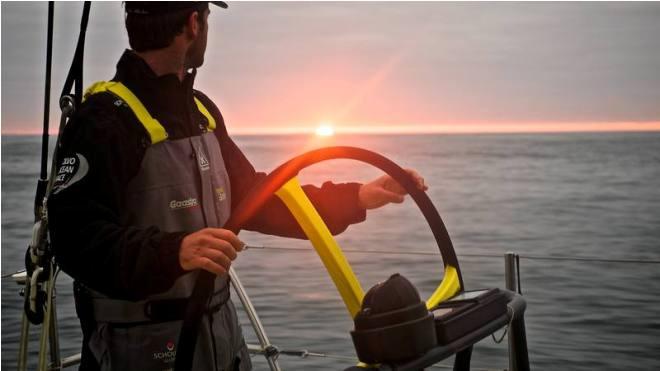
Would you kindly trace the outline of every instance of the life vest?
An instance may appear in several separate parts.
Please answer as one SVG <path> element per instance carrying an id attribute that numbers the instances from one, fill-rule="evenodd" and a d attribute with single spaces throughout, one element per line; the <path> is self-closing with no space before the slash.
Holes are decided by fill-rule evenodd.
<path id="1" fill-rule="evenodd" d="M 157 227 L 164 232 L 195 231 L 208 227 L 222 227 L 229 217 L 231 210 L 230 183 L 218 141 L 215 136 L 216 121 L 199 99 L 194 98 L 199 111 L 205 119 L 206 130 L 199 135 L 180 139 L 170 139 L 164 126 L 152 116 L 136 96 L 122 82 L 96 82 L 85 92 L 84 100 L 94 94 L 109 93 L 115 95 L 117 107 L 128 106 L 148 134 L 151 142 L 146 151 L 138 172 L 129 182 L 125 191 L 125 204 L 120 212 L 121 224 L 139 228 Z M 103 369 L 115 369 L 164 370 L 173 368 L 181 324 L 179 313 L 183 311 L 192 292 L 198 272 L 194 271 L 179 277 L 170 289 L 137 302 L 116 299 L 87 288 L 78 293 L 88 303 L 96 327 L 87 345 Z M 229 299 L 229 283 L 227 275 L 215 278 L 215 293 L 210 300 L 207 312 L 200 326 L 193 368 L 197 370 L 223 370 L 235 367 L 239 358 L 240 369 L 249 369 L 250 363 L 234 308 Z"/>

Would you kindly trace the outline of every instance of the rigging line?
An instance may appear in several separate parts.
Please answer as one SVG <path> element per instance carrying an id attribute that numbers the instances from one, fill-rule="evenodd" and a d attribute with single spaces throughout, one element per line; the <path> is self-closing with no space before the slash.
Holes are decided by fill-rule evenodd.
<path id="1" fill-rule="evenodd" d="M 302 356 L 301 355 L 302 358 L 309 357 L 325 358 L 352 361 L 357 361 L 356 357 L 352 356 L 340 355 L 324 353 L 312 352 L 305 351 L 307 352 Z M 295 351 L 290 354 L 286 351 L 282 351 L 281 354 L 290 355 L 295 355 Z"/>
<path id="2" fill-rule="evenodd" d="M 578 261 L 594 262 L 613 263 L 630 263 L 653 264 L 660 264 L 660 260 L 654 259 L 612 259 L 578 256 L 564 256 L 524 255 L 519 255 L 520 259 L 537 260 L 555 260 Z M 415 251 L 417 250 L 407 251 L 381 250 L 369 250 L 347 249 L 342 249 L 343 252 L 350 253 L 375 254 L 406 255 L 441 255 L 436 252 Z M 271 250 L 295 251 L 308 252 L 314 252 L 315 250 L 308 248 L 287 247 L 275 246 L 264 246 L 246 245 L 245 249 L 253 249 L 266 251 Z M 498 258 L 502 258 L 504 254 L 479 254 L 463 253 L 465 254 L 457 254 L 462 257 L 475 257 Z"/>
<path id="3" fill-rule="evenodd" d="M 555 256 L 533 255 L 520 255 L 520 259 L 537 260 L 553 260 L 576 261 L 596 262 L 609 263 L 630 263 L 653 264 L 660 264 L 660 260 L 650 259 L 612 259 L 591 257 L 569 256 Z"/>
<path id="4" fill-rule="evenodd" d="M 74 88 L 75 100 L 75 107 L 77 108 L 82 98 L 83 69 L 84 49 L 86 34 L 89 18 L 91 2 L 86 0 L 83 4 L 83 8 L 80 26 L 80 30 L 72 63 L 68 72 L 62 91 L 60 95 L 60 99 L 65 96 L 69 95 L 72 87 Z"/>
<path id="5" fill-rule="evenodd" d="M 610 259 L 587 257 L 553 256 L 531 255 L 519 255 L 519 259 L 538 260 L 572 261 L 607 263 L 627 263 L 650 264 L 660 264 L 660 260 L 648 259 Z M 342 251 L 348 253 L 377 254 L 404 255 L 439 255 L 439 253 L 418 251 L 402 251 L 380 250 L 367 250 L 343 249 Z M 315 250 L 308 248 L 285 247 L 265 246 L 246 245 L 245 249 L 261 250 L 266 251 L 287 251 L 310 252 L 314 252 Z M 502 255 L 494 254 L 459 254 L 459 256 L 471 258 L 474 257 L 497 258 L 502 258 Z M 1 279 L 9 278 L 15 274 L 25 272 L 25 269 L 0 276 Z"/>
<path id="6" fill-rule="evenodd" d="M 43 132 L 42 135 L 42 153 L 40 175 L 40 180 L 46 180 L 47 174 L 49 132 L 49 123 L 50 103 L 52 56 L 53 32 L 54 2 L 50 1 L 48 5 L 47 42 L 46 59 L 45 87 L 44 102 Z"/>
<path id="7" fill-rule="evenodd" d="M 412 251 L 375 250 L 342 249 L 343 252 L 355 253 L 376 254 L 403 255 L 425 255 L 436 256 L 441 254 L 438 252 Z M 266 246 L 262 246 L 246 245 L 245 249 L 272 250 L 286 250 L 290 251 L 313 252 L 316 250 L 309 248 L 286 247 Z M 460 256 L 475 257 L 496 257 L 501 258 L 503 255 L 485 254 L 463 254 Z"/>
<path id="8" fill-rule="evenodd" d="M 529 255 L 518 255 L 520 259 L 537 260 L 577 261 L 611 263 L 628 263 L 651 264 L 660 264 L 660 260 L 648 259 L 611 259 L 587 257 L 555 256 Z M 343 252 L 351 253 L 374 254 L 407 255 L 441 255 L 435 252 L 411 251 L 372 250 L 342 249 Z M 245 249 L 269 251 L 286 251 L 313 252 L 316 250 L 309 248 L 285 247 L 267 246 L 246 245 Z M 458 255 L 462 257 L 475 257 L 498 258 L 502 258 L 502 255 L 496 254 L 471 254 L 467 253 Z M 1 278 L 10 278 L 12 275 L 25 272 L 25 269 L 2 275 Z"/>
<path id="9" fill-rule="evenodd" d="M 27 271 L 24 269 L 17 271 L 13 273 L 3 274 L 5 275 L 0 276 L 0 278 L 2 278 L 3 279 L 12 277 L 14 275 L 22 273 L 24 273 Z"/>
<path id="10" fill-rule="evenodd" d="M 494 369 L 490 368 L 470 367 L 470 370 L 481 371 L 507 371 L 507 369 L 505 368 L 500 368 Z M 427 367 L 430 368 L 435 368 L 450 369 L 454 369 L 454 365 L 439 364 L 435 364 Z"/>
<path id="11" fill-rule="evenodd" d="M 54 1 L 48 2 L 47 46 L 46 55 L 46 62 L 44 98 L 43 127 L 41 149 L 40 174 L 37 183 L 35 194 L 33 211 L 35 224 L 44 219 L 44 197 L 46 196 L 48 184 L 48 177 L 49 132 L 51 85 L 52 51 L 53 41 L 53 29 L 54 7 Z"/>
<path id="12" fill-rule="evenodd" d="M 312 357 L 332 359 L 352 361 L 357 363 L 358 359 L 354 356 L 351 356 L 308 351 L 309 350 L 280 350 L 278 354 L 289 356 L 293 356 L 303 358 Z M 437 364 L 429 366 L 429 368 L 453 369 L 453 365 Z M 472 367 L 471 370 L 486 371 L 498 371 L 503 369 L 492 369 L 484 368 Z"/>

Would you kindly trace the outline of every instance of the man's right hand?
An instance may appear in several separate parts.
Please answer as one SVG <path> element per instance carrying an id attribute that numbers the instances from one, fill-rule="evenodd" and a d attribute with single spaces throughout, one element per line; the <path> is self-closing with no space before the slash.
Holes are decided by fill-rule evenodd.
<path id="1" fill-rule="evenodd" d="M 236 259 L 238 251 L 242 251 L 245 246 L 232 231 L 218 228 L 206 228 L 190 234 L 183 238 L 179 252 L 179 261 L 182 268 L 187 271 L 198 269 L 202 269 L 220 276 L 228 272 L 232 261 Z"/>

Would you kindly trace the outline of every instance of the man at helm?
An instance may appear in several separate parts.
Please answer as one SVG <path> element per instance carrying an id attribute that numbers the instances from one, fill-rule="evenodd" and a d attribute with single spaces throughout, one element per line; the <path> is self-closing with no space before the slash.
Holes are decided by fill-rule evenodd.
<path id="1" fill-rule="evenodd" d="M 266 175 L 257 172 L 229 136 L 219 109 L 206 95 L 192 88 L 197 69 L 204 63 L 210 9 L 208 2 L 125 2 L 126 25 L 131 49 L 125 51 L 117 64 L 116 74 L 111 81 L 97 83 L 88 89 L 77 115 L 65 129 L 59 154 L 58 177 L 48 204 L 51 238 L 57 261 L 64 271 L 73 276 L 77 311 L 83 331 L 82 370 L 168 370 L 173 368 L 182 317 L 199 269 L 216 274 L 214 291 L 201 321 L 193 364 L 193 370 L 250 370 L 251 364 L 232 302 L 229 298 L 228 273 L 230 265 L 244 245 L 233 232 L 221 228 L 249 190 Z M 341 233 L 351 224 L 363 221 L 367 210 L 403 200 L 404 190 L 386 175 L 369 183 L 325 184 L 320 188 L 308 184 L 303 189 L 334 234 Z M 276 235 L 304 238 L 302 231 L 281 201 L 275 197 L 243 228 Z M 425 188 L 422 178 L 410 169 L 420 188 Z M 225 2 L 211 2 L 226 9 Z"/>

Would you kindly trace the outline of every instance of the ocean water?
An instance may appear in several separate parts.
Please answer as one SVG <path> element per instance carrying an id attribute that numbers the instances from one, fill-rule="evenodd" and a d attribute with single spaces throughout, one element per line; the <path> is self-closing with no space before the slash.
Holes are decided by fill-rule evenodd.
<path id="1" fill-rule="evenodd" d="M 461 254 L 504 254 L 507 250 L 521 254 L 521 287 L 528 304 L 526 319 L 530 363 L 534 370 L 659 370 L 660 362 L 660 264 L 528 260 L 525 255 L 563 255 L 660 260 L 660 133 L 579 134 L 437 135 L 338 136 L 324 139 L 301 136 L 239 136 L 234 138 L 258 169 L 266 171 L 303 150 L 330 145 L 354 145 L 380 152 L 405 167 L 417 168 L 430 186 L 429 193 L 446 224 L 458 254 L 467 289 L 504 286 L 504 258 L 474 258 Z M 334 355 L 355 356 L 349 334 L 352 324 L 336 291 L 314 251 L 288 252 L 269 250 L 249 250 L 241 254 L 235 266 L 260 315 L 271 341 L 281 349 L 302 349 Z M 23 255 L 31 233 L 31 212 L 39 163 L 40 137 L 2 137 L 2 274 L 22 268 Z M 351 227 L 337 239 L 342 247 L 359 250 L 437 251 L 430 232 L 411 200 L 367 213 L 367 221 Z M 346 253 L 366 289 L 397 271 L 407 276 L 426 298 L 443 277 L 440 257 L 409 254 L 402 255 Z M 2 368 L 14 369 L 18 346 L 22 302 L 18 286 L 6 278 L 2 282 Z M 62 273 L 58 281 L 58 314 L 62 354 L 69 355 L 79 351 L 80 334 L 71 295 L 71 279 Z M 346 161 L 331 161 L 306 170 L 301 175 L 302 182 L 319 184 L 325 181 L 368 181 L 380 173 L 362 164 Z M 495 344 L 489 337 L 476 345 L 472 360 L 473 368 L 501 369 L 508 368 L 506 342 Z M 311 357 L 303 359 L 280 356 L 280 363 L 285 370 L 340 369 L 353 365 L 352 360 Z M 306 242 L 244 232 L 240 237 L 249 244 L 285 247 L 309 247 Z M 247 320 L 242 316 L 247 341 L 257 343 Z M 256 370 L 268 369 L 259 355 L 252 358 Z M 33 353 L 38 344 L 31 343 Z"/>

